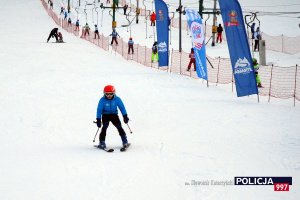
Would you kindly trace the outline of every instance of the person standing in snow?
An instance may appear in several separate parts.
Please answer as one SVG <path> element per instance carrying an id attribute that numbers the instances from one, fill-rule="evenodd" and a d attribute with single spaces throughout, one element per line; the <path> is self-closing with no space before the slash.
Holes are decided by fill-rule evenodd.
<path id="1" fill-rule="evenodd" d="M 64 7 L 62 6 L 61 8 L 60 15 L 64 14 Z"/>
<path id="2" fill-rule="evenodd" d="M 126 15 L 126 11 L 127 11 L 128 6 L 125 2 L 124 8 L 123 6 L 124 15 Z"/>
<path id="3" fill-rule="evenodd" d="M 68 14 L 66 10 L 64 13 L 64 20 L 68 20 L 67 19 Z"/>
<path id="4" fill-rule="evenodd" d="M 57 37 L 58 35 L 58 42 L 63 43 L 64 41 L 63 42 L 63 37 L 61 32 L 58 32 Z"/>
<path id="5" fill-rule="evenodd" d="M 149 25 L 151 26 L 155 26 L 156 15 L 155 12 L 153 12 L 150 17 L 151 24 Z"/>
<path id="6" fill-rule="evenodd" d="M 258 62 L 257 64 L 257 59 L 255 58 L 251 59 L 253 60 L 253 66 L 255 71 L 255 75 L 257 84 L 257 87 L 262 87 L 260 78 L 258 74 L 259 66 Z"/>
<path id="7" fill-rule="evenodd" d="M 223 28 L 221 24 L 220 23 L 217 29 L 217 44 L 219 40 L 221 44 L 222 42 L 222 36 Z"/>
<path id="8" fill-rule="evenodd" d="M 128 54 L 130 54 L 130 49 L 132 52 L 133 55 L 134 53 L 134 48 L 133 50 L 134 40 L 133 42 L 132 37 L 130 37 L 128 43 Z"/>
<path id="9" fill-rule="evenodd" d="M 56 42 L 58 42 L 58 35 L 57 37 L 58 32 L 58 28 L 53 28 L 55 29 L 52 29 L 47 40 L 47 44 L 48 43 L 51 37 L 55 37 L 56 38 Z"/>
<path id="10" fill-rule="evenodd" d="M 99 33 L 99 31 L 97 26 L 95 23 L 94 27 L 95 25 L 94 38 L 95 40 L 98 36 L 98 40 L 100 38 Z"/>
<path id="11" fill-rule="evenodd" d="M 111 85 L 106 85 L 104 88 L 103 92 L 104 94 L 99 101 L 97 109 L 96 120 L 97 127 L 100 128 L 102 127 L 101 132 L 99 138 L 99 145 L 98 147 L 103 149 L 106 148 L 105 138 L 106 136 L 106 132 L 110 121 L 116 127 L 118 131 L 122 141 L 123 146 L 126 147 L 128 146 L 128 142 L 126 134 L 123 128 L 120 120 L 118 114 L 118 109 L 120 110 L 123 116 L 123 120 L 126 125 L 129 121 L 129 119 L 127 115 L 127 112 L 121 98 L 116 95 L 115 87 Z"/>
<path id="12" fill-rule="evenodd" d="M 190 61 L 188 65 L 187 71 L 190 71 L 191 66 L 193 63 L 194 67 L 194 71 L 196 71 L 195 55 L 194 51 L 193 47 L 192 49 L 191 47 L 191 51 L 189 55 Z"/>
<path id="13" fill-rule="evenodd" d="M 86 37 L 84 36 L 89 35 L 90 28 L 87 22 L 86 24 L 83 28 L 83 36 Z"/>
<path id="14" fill-rule="evenodd" d="M 260 29 L 258 26 L 254 34 L 255 45 L 254 46 L 254 51 L 259 51 L 259 40 L 261 40 L 261 34 Z"/>
<path id="15" fill-rule="evenodd" d="M 80 19 L 77 19 L 75 25 L 75 31 L 79 31 L 79 25 L 80 27 L 79 20 Z"/>
<path id="16" fill-rule="evenodd" d="M 256 24 L 254 23 L 252 23 L 251 28 L 251 35 L 252 33 L 251 39 L 254 39 L 255 27 Z"/>
<path id="17" fill-rule="evenodd" d="M 53 1 L 50 1 L 50 8 L 53 9 Z"/>
<path id="18" fill-rule="evenodd" d="M 70 16 L 68 19 L 68 27 L 71 26 L 72 26 L 72 22 Z"/>
<path id="19" fill-rule="evenodd" d="M 111 45 L 112 45 L 115 40 L 116 45 L 118 45 L 117 37 L 118 35 L 120 39 L 120 36 L 119 35 L 116 31 L 114 27 L 112 34 L 111 32 L 110 36 L 112 36 Z"/>
<path id="20" fill-rule="evenodd" d="M 151 60 L 152 64 L 154 61 L 158 61 L 159 57 L 158 59 L 158 49 L 157 44 L 158 46 L 157 42 L 154 42 L 154 43 L 152 47 L 152 51 Z"/>

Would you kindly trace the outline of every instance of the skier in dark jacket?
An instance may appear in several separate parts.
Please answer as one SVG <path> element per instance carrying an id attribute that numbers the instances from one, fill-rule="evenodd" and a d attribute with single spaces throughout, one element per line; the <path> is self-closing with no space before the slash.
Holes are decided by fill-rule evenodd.
<path id="1" fill-rule="evenodd" d="M 132 38 L 133 37 L 130 37 L 128 43 L 128 54 L 130 54 L 130 49 L 132 53 L 133 55 L 134 53 L 134 47 L 133 49 L 134 42 Z"/>
<path id="2" fill-rule="evenodd" d="M 221 24 L 220 23 L 217 29 L 217 44 L 219 40 L 221 44 L 222 42 L 222 36 L 223 28 Z"/>
<path id="3" fill-rule="evenodd" d="M 120 38 L 119 34 L 117 33 L 115 29 L 113 29 L 113 32 L 109 35 L 112 36 L 111 45 L 112 45 L 115 40 L 116 45 L 118 45 L 117 36 Z"/>
<path id="4" fill-rule="evenodd" d="M 121 122 L 118 115 L 118 107 L 121 112 L 123 116 L 123 120 L 125 124 L 127 124 L 129 120 L 125 107 L 120 97 L 116 96 L 114 86 L 110 85 L 106 85 L 108 86 L 105 86 L 103 91 L 104 95 L 99 101 L 97 109 L 96 121 L 97 125 L 100 128 L 103 124 L 99 138 L 99 145 L 98 147 L 103 149 L 106 148 L 105 138 L 106 136 L 106 131 L 108 127 L 110 121 L 116 127 L 118 131 L 122 141 L 124 147 L 128 147 L 128 142 L 126 134 L 123 128 L 122 127 Z"/>
<path id="5" fill-rule="evenodd" d="M 153 43 L 152 50 L 151 60 L 152 64 L 154 61 L 158 61 L 159 60 L 158 53 L 158 43 L 156 41 Z"/>
<path id="6" fill-rule="evenodd" d="M 55 29 L 51 29 L 53 30 L 51 31 L 47 40 L 47 44 L 48 43 L 51 37 L 55 37 L 56 38 L 56 42 L 58 42 L 58 35 L 57 37 L 58 32 L 58 28 L 53 28 Z"/>

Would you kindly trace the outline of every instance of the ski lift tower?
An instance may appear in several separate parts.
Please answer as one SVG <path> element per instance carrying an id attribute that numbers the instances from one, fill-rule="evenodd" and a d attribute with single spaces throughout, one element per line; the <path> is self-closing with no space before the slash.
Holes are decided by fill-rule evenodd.
<path id="1" fill-rule="evenodd" d="M 112 23 L 112 28 L 116 28 L 117 27 L 117 23 L 115 19 L 115 10 L 118 9 L 122 9 L 125 7 L 116 7 L 116 4 L 118 4 L 119 0 L 113 0 L 113 4 L 112 7 L 109 7 L 103 6 L 103 3 L 100 4 L 100 8 L 103 9 L 104 9 L 108 8 L 113 10 Z"/>

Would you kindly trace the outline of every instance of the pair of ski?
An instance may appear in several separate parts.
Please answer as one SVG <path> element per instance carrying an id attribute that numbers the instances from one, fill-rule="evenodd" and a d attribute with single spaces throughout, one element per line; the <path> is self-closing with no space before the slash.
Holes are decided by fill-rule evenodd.
<path id="1" fill-rule="evenodd" d="M 97 148 L 103 150 L 107 152 L 114 152 L 114 149 L 112 148 L 101 148 L 97 145 L 93 145 Z M 129 142 L 128 145 L 124 146 L 121 148 L 120 149 L 121 152 L 124 152 L 129 148 L 130 144 Z"/>

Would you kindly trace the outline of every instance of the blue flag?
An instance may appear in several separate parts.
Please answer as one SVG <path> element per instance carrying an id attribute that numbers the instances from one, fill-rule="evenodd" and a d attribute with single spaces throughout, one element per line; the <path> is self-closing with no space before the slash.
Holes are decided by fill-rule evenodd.
<path id="1" fill-rule="evenodd" d="M 219 3 L 224 24 L 230 57 L 234 76 L 236 85 L 237 96 L 239 97 L 254 94 L 258 94 L 257 83 L 256 84 L 255 74 L 253 66 L 252 59 L 246 33 L 243 17 L 242 11 L 239 2 L 236 0 L 219 0 Z"/>
<path id="2" fill-rule="evenodd" d="M 158 46 L 159 66 L 168 66 L 169 56 L 168 57 L 169 51 L 169 33 L 168 35 L 169 27 L 169 21 L 168 8 L 165 2 L 161 0 L 155 0 L 156 23 L 157 37 Z"/>
<path id="3" fill-rule="evenodd" d="M 207 80 L 207 73 L 206 58 L 205 39 L 204 30 L 202 22 L 202 19 L 199 14 L 196 10 L 188 9 L 186 9 L 186 15 L 188 23 L 189 28 L 192 34 L 193 46 L 194 51 L 195 55 L 196 65 L 196 69 L 198 77 Z"/>

